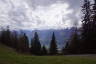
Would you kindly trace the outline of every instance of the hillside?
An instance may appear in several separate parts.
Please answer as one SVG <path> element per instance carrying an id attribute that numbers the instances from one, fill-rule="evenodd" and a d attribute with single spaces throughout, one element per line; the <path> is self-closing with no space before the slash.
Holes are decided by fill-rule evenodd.
<path id="1" fill-rule="evenodd" d="M 73 55 L 69 56 L 36 56 L 26 55 L 22 54 L 24 55 L 16 53 L 14 50 L 8 47 L 1 44 L 0 45 L 0 64 L 96 64 L 96 56 L 81 56 L 83 55 L 79 56 L 78 55 L 76 56 Z"/>

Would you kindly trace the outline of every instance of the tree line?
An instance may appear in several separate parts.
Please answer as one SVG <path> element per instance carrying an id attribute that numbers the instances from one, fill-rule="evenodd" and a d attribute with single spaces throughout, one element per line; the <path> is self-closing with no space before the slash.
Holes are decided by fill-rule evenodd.
<path id="1" fill-rule="evenodd" d="M 58 53 L 57 49 L 57 45 L 55 36 L 54 31 L 52 37 L 52 38 L 50 42 L 50 47 L 48 48 L 46 48 L 46 46 L 41 44 L 40 40 L 39 39 L 38 33 L 36 32 L 35 31 L 34 36 L 31 40 L 31 47 L 29 47 L 29 40 L 26 34 L 23 32 L 22 31 L 19 33 L 16 31 L 10 31 L 10 30 L 8 27 L 7 29 L 3 29 L 0 33 L 0 41 L 1 43 L 6 45 L 10 47 L 15 49 L 17 52 L 29 54 L 38 55 L 50 55 L 48 54 L 52 55 L 56 55 Z"/>

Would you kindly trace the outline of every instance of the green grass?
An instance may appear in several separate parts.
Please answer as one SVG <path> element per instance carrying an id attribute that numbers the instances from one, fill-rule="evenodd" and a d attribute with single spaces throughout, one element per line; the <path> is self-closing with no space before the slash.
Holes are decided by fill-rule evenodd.
<path id="1" fill-rule="evenodd" d="M 13 50 L 12 49 L 0 44 L 0 64 L 96 64 L 96 56 L 35 56 L 20 54 L 17 53 Z"/>

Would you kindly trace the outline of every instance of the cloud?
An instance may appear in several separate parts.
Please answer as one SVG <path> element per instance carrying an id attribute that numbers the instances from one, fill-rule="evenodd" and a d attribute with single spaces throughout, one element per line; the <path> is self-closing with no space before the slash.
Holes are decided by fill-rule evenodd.
<path id="1" fill-rule="evenodd" d="M 63 29 L 67 27 L 71 27 L 74 25 L 71 23 L 74 23 L 74 21 L 80 21 L 80 19 L 79 15 L 80 11 L 79 12 L 80 7 L 79 6 L 75 6 L 73 0 L 67 1 L 69 0 L 45 0 L 47 1 L 43 0 L 39 0 L 39 3 L 38 0 L 0 0 L 0 26 L 4 27 L 9 25 L 11 29 L 22 29 L 33 30 L 38 29 L 36 30 L 49 29 Z M 75 1 L 79 3 L 78 0 Z M 76 10 L 77 9 L 79 10 Z"/>
<path id="2" fill-rule="evenodd" d="M 61 3 L 65 2 L 65 0 L 26 0 L 26 1 L 29 5 L 33 7 L 40 6 L 48 6 L 58 2 L 62 2 Z"/>

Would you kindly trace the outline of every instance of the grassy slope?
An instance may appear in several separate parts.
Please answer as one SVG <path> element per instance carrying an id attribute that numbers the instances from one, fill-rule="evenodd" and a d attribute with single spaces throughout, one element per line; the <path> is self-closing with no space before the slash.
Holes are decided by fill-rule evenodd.
<path id="1" fill-rule="evenodd" d="M 90 56 L 36 56 L 24 55 L 18 54 L 11 49 L 5 46 L 0 44 L 0 64 L 96 64 L 96 57 L 92 56 L 94 57 Z"/>

